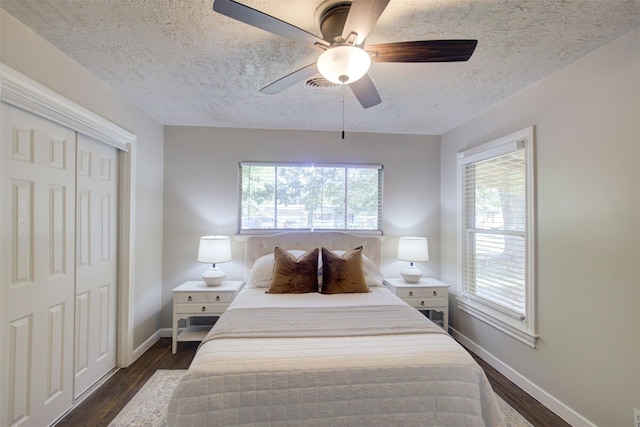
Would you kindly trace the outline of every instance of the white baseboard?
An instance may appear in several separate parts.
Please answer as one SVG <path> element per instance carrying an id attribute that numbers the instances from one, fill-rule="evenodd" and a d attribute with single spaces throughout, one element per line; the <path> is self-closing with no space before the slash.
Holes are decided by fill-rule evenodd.
<path id="1" fill-rule="evenodd" d="M 450 327 L 450 333 L 456 340 L 469 349 L 502 374 L 565 421 L 573 426 L 595 427 L 597 426 L 570 408 L 535 384 L 504 363 L 480 346 L 475 343 L 455 329 Z"/>
<path id="2" fill-rule="evenodd" d="M 133 362 L 135 361 L 150 348 L 160 339 L 161 335 L 161 330 L 158 330 L 153 334 L 138 347 L 134 349 L 133 356 Z"/>
<path id="3" fill-rule="evenodd" d="M 172 328 L 161 328 L 154 333 L 138 347 L 134 350 L 133 355 L 133 359 L 132 363 L 136 360 L 157 342 L 161 338 L 172 337 Z"/>
<path id="4" fill-rule="evenodd" d="M 160 336 L 160 337 L 164 338 L 168 337 L 171 338 L 172 336 L 172 328 L 163 328 L 159 330 Z M 182 332 L 182 328 L 179 328 L 178 330 L 178 334 L 181 330 Z"/>

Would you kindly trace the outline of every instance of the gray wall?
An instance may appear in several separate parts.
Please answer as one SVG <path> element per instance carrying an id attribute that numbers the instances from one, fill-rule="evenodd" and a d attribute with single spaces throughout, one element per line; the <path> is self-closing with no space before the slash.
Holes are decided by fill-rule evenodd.
<path id="1" fill-rule="evenodd" d="M 524 345 L 457 309 L 454 297 L 450 301 L 453 328 L 592 423 L 602 426 L 632 426 L 633 407 L 640 408 L 640 45 L 640 32 L 636 30 L 442 136 L 442 252 L 441 279 L 452 284 L 457 283 L 456 202 L 456 152 L 532 125 L 536 127 L 537 159 L 537 310 L 539 340 L 536 350 Z"/>
<path id="2" fill-rule="evenodd" d="M 136 240 L 135 254 L 134 313 L 134 348 L 139 346 L 159 329 L 162 242 L 163 154 L 163 126 L 133 106 L 89 72 L 0 8 L 1 47 L 0 61 L 46 87 L 132 132 L 137 136 L 136 216 L 134 225 Z"/>
<path id="3" fill-rule="evenodd" d="M 164 258 L 163 269 L 164 284 L 162 325 L 171 326 L 171 290 L 186 280 L 198 280 L 207 266 L 196 261 L 198 240 L 201 235 L 212 234 L 234 235 L 237 230 L 238 206 L 238 162 L 246 161 L 372 163 L 384 165 L 383 203 L 384 207 L 385 257 L 384 272 L 397 277 L 404 264 L 395 259 L 398 236 L 421 235 L 429 237 L 430 261 L 418 264 L 425 275 L 438 277 L 440 262 L 440 143 L 439 136 L 428 136 L 348 133 L 343 142 L 339 132 L 313 132 L 181 127 L 167 126 L 165 132 Z M 230 279 L 243 279 L 242 257 L 243 243 L 232 238 L 233 261 L 219 265 Z"/>

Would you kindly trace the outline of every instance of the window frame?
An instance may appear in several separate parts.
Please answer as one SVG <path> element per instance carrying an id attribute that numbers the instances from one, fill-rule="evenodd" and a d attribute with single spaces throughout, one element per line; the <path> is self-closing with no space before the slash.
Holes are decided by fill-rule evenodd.
<path id="1" fill-rule="evenodd" d="M 253 235 L 270 234 L 291 231 L 314 231 L 318 232 L 329 231 L 347 232 L 352 234 L 371 235 L 383 235 L 383 192 L 384 166 L 380 164 L 329 163 L 282 162 L 240 161 L 238 171 L 239 175 L 238 200 L 238 222 L 237 235 Z M 346 228 L 347 221 L 344 228 L 297 227 L 289 228 L 284 227 L 272 228 L 242 228 L 243 190 L 243 167 L 247 166 L 252 167 L 274 167 L 293 168 L 297 167 L 304 168 L 312 167 L 319 168 L 336 168 L 345 169 L 345 185 L 348 185 L 347 178 L 349 169 L 367 169 L 378 170 L 378 208 L 377 229 L 352 229 Z M 345 208 L 348 203 L 348 195 L 345 201 Z M 277 207 L 277 199 L 274 200 Z"/>
<path id="2" fill-rule="evenodd" d="M 537 339 L 536 328 L 536 283 L 535 268 L 536 264 L 535 191 L 534 127 L 532 126 L 503 137 L 460 152 L 457 157 L 458 251 L 458 290 L 457 305 L 460 310 L 486 323 L 535 349 Z M 465 166 L 505 155 L 518 150 L 523 148 L 525 159 L 525 204 L 526 210 L 525 239 L 525 316 L 517 316 L 508 309 L 481 298 L 466 290 L 465 283 L 465 243 L 467 231 L 465 205 L 464 176 Z"/>

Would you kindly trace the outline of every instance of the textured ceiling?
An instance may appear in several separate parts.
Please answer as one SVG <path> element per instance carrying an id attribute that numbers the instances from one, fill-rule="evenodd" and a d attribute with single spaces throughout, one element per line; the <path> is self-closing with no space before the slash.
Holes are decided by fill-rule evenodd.
<path id="1" fill-rule="evenodd" d="M 265 32 L 215 13 L 209 0 L 0 0 L 1 7 L 163 124 L 274 129 L 335 130 L 342 129 L 344 99 L 344 126 L 347 131 L 424 134 L 441 134 L 611 41 L 640 26 L 640 0 L 391 0 L 367 40 L 369 44 L 404 41 L 457 38 L 478 39 L 478 47 L 469 62 L 436 64 L 402 64 L 374 63 L 369 73 L 382 98 L 380 105 L 364 110 L 350 91 L 312 91 L 298 84 L 276 95 L 259 94 L 259 89 L 290 72 L 314 62 L 321 51 Z M 245 4 L 320 36 L 315 12 L 322 0 L 239 0 Z"/>

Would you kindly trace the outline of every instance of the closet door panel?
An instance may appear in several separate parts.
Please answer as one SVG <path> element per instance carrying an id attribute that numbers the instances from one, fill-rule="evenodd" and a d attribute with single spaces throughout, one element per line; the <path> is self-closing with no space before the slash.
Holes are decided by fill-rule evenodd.
<path id="1" fill-rule="evenodd" d="M 73 317 L 75 266 L 75 161 L 76 139 L 74 131 L 3 103 L 1 107 L 0 178 L 0 223 L 2 238 L 0 246 L 0 296 L 2 328 L 0 334 L 0 375 L 1 425 L 41 426 L 50 424 L 69 408 L 73 401 L 73 377 L 68 374 L 73 368 Z"/>
<path id="2" fill-rule="evenodd" d="M 116 363 L 116 308 L 117 274 L 117 194 L 118 188 L 117 175 L 117 149 L 99 142 L 83 135 L 78 135 L 77 158 L 76 253 L 76 329 L 75 350 L 76 354 L 75 377 L 75 397 L 78 397 L 113 369 Z"/>

